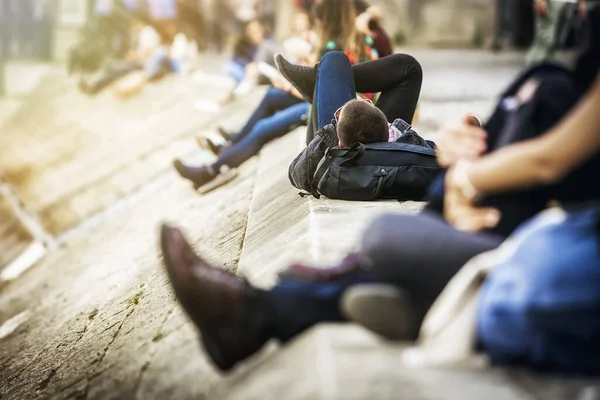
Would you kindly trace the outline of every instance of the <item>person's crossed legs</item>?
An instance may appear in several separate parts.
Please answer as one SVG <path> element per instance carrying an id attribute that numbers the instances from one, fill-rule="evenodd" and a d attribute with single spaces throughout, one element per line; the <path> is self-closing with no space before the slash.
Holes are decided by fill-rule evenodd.
<path id="1" fill-rule="evenodd" d="M 163 225 L 161 235 L 161 244 L 166 266 L 177 296 L 183 306 L 201 332 L 203 346 L 215 364 L 222 370 L 227 370 L 256 352 L 271 338 L 286 342 L 317 323 L 346 321 L 340 309 L 340 300 L 347 289 L 364 283 L 381 282 L 395 285 L 407 292 L 416 317 L 406 322 L 415 326 L 406 328 L 414 335 L 403 339 L 413 339 L 426 310 L 449 280 L 472 256 L 497 247 L 502 239 L 494 236 L 468 234 L 455 230 L 437 216 L 424 213 L 416 216 L 391 215 L 373 224 L 365 233 L 361 253 L 347 256 L 336 268 L 345 272 L 326 281 L 315 281 L 296 279 L 281 279 L 273 289 L 266 291 L 255 288 L 246 281 L 226 271 L 213 266 L 195 254 L 178 229 Z"/>
<path id="2" fill-rule="evenodd" d="M 280 55 L 276 55 L 276 63 L 279 70 L 282 74 L 305 98 L 313 104 L 312 113 L 312 120 L 307 133 L 307 145 L 313 138 L 315 132 L 331 121 L 334 112 L 341 106 L 353 98 L 349 93 L 381 93 L 376 105 L 386 115 L 388 122 L 392 122 L 399 117 L 410 124 L 414 116 L 420 94 L 423 77 L 423 72 L 420 63 L 412 56 L 405 54 L 396 54 L 376 60 L 356 64 L 351 66 L 349 71 L 345 64 L 349 62 L 342 52 L 330 52 L 325 54 L 319 64 L 314 67 L 306 67 L 291 64 Z M 339 87 L 342 91 L 339 97 L 335 97 L 335 92 Z M 323 81 L 325 85 L 319 85 L 318 81 Z"/>

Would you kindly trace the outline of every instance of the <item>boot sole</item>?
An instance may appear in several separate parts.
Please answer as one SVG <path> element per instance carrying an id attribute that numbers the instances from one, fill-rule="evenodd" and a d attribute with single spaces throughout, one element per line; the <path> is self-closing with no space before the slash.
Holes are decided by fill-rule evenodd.
<path id="1" fill-rule="evenodd" d="M 348 289 L 344 294 L 341 301 L 342 313 L 350 320 L 387 339 L 394 340 L 413 340 L 415 335 L 414 314 L 409 297 L 400 290 L 390 285 L 378 284 L 365 284 Z"/>

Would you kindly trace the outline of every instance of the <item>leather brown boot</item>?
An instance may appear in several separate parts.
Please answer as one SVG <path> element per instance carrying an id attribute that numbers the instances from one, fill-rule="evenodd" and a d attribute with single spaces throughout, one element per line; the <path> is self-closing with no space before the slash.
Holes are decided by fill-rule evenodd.
<path id="1" fill-rule="evenodd" d="M 202 344 L 210 358 L 221 371 L 230 370 L 236 363 L 249 357 L 258 351 L 271 337 L 269 326 L 269 310 L 263 292 L 254 288 L 246 281 L 229 272 L 212 266 L 194 252 L 179 229 L 163 225 L 161 231 L 161 246 L 167 271 L 178 299 L 185 310 L 200 331 Z"/>

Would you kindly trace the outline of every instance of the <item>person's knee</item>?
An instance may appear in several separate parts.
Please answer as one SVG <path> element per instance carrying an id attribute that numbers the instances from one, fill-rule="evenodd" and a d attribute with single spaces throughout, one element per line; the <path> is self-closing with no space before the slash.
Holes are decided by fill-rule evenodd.
<path id="1" fill-rule="evenodd" d="M 350 66 L 350 62 L 347 55 L 345 53 L 338 51 L 330 51 L 323 56 L 320 63 L 321 67 L 328 65 L 336 65 L 334 66 L 346 65 Z"/>
<path id="2" fill-rule="evenodd" d="M 423 75 L 423 70 L 421 65 L 417 59 L 411 55 L 407 54 L 395 54 L 391 56 L 395 62 L 395 63 L 411 70 L 413 74 L 418 75 L 422 77 Z"/>
<path id="3" fill-rule="evenodd" d="M 362 251 L 369 256 L 383 256 L 389 252 L 391 248 L 395 248 L 398 242 L 402 240 L 396 233 L 398 227 L 410 225 L 409 221 L 412 216 L 408 215 L 384 215 L 374 220 L 369 226 L 364 233 L 362 243 Z"/>

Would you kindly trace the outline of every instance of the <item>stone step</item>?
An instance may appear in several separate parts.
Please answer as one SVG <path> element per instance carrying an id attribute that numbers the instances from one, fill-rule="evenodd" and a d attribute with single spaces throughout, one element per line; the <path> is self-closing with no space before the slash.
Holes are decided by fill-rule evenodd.
<path id="1" fill-rule="evenodd" d="M 62 71 L 53 71 L 41 81 L 40 86 L 24 99 L 21 108 L 4 125 L 0 135 L 0 167 L 4 176 L 30 211 L 39 216 L 46 230 L 55 235 L 61 234 L 139 188 L 170 167 L 171 159 L 185 155 L 196 147 L 192 136 L 220 121 L 242 121 L 255 105 L 253 101 L 238 102 L 215 113 L 200 113 L 194 106 L 199 99 L 214 98 L 223 90 L 222 83 L 209 85 L 204 81 L 196 88 L 188 76 L 172 76 L 147 86 L 137 97 L 124 101 L 116 100 L 110 89 L 94 97 L 88 97 L 77 91 L 73 83 Z M 260 98 L 261 89 L 248 96 Z"/>
<path id="2" fill-rule="evenodd" d="M 506 400 L 572 400 L 597 399 L 600 394 L 600 386 L 595 379 L 562 378 L 554 376 L 545 376 L 519 370 L 510 371 L 496 368 L 483 368 L 475 365 L 447 368 L 411 368 L 403 365 L 400 360 L 406 344 L 396 344 L 384 341 L 357 326 L 323 325 L 313 329 L 278 351 L 273 351 L 259 359 L 252 360 L 222 381 L 209 398 L 216 400 L 298 400 L 302 399 L 321 400 L 363 400 L 367 399 L 388 400 L 479 400 L 483 399 Z"/>
<path id="3" fill-rule="evenodd" d="M 278 272 L 291 263 L 300 261 L 318 266 L 324 266 L 340 260 L 350 251 L 356 250 L 364 229 L 372 219 L 386 212 L 415 213 L 422 207 L 422 203 L 414 202 L 383 201 L 373 202 L 354 202 L 299 196 L 299 190 L 291 186 L 288 177 L 288 166 L 301 150 L 299 144 L 302 140 L 305 128 L 299 129 L 266 146 L 261 152 L 244 245 L 239 265 L 238 272 L 257 284 L 263 286 L 269 286 L 275 282 Z"/>

